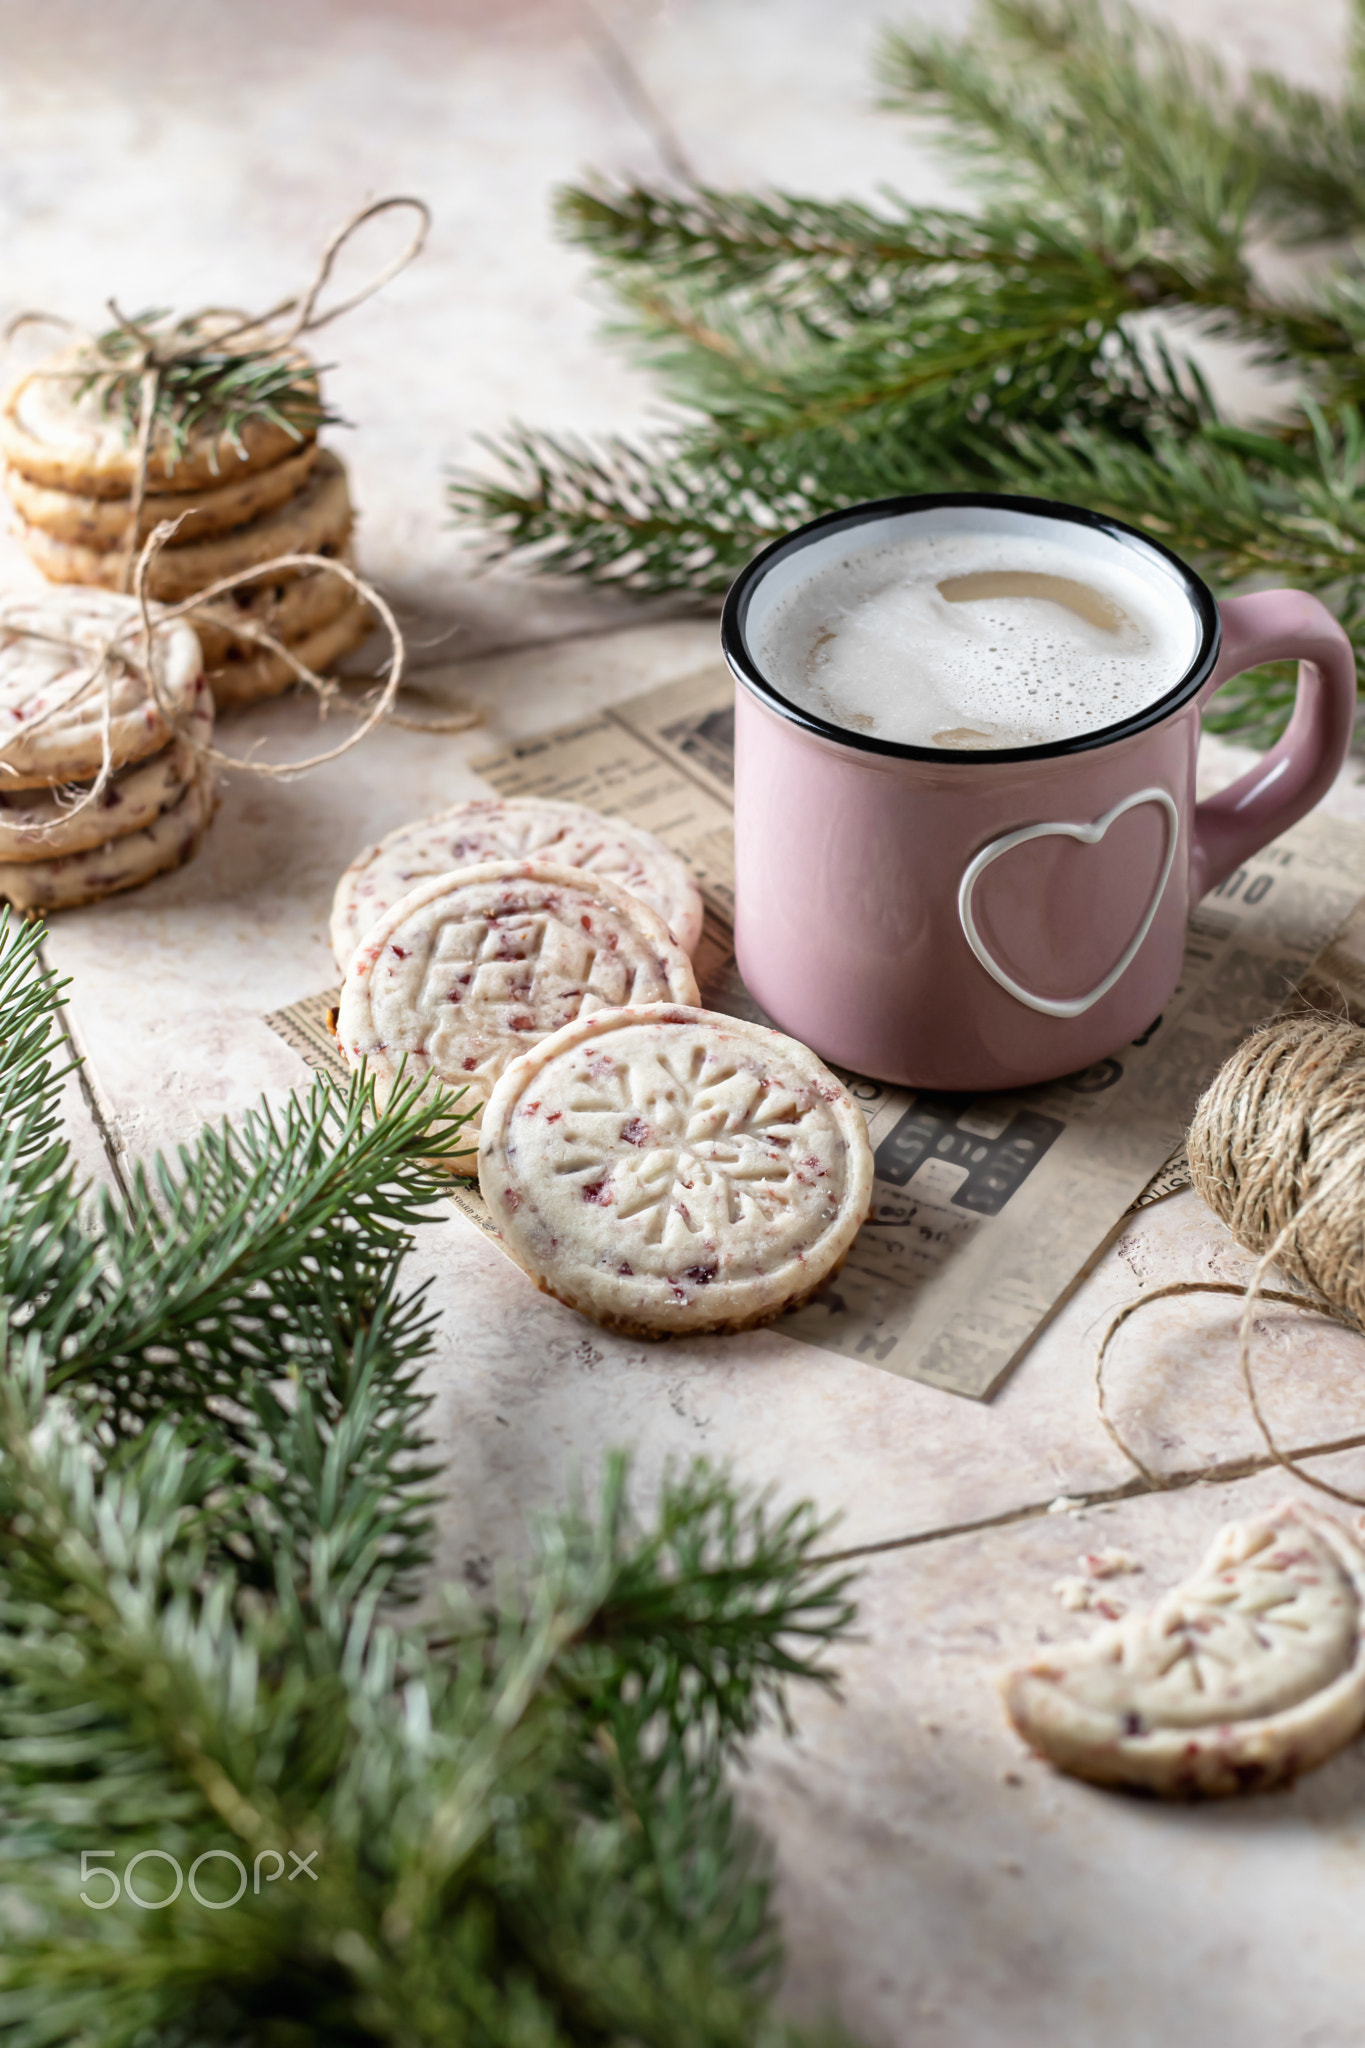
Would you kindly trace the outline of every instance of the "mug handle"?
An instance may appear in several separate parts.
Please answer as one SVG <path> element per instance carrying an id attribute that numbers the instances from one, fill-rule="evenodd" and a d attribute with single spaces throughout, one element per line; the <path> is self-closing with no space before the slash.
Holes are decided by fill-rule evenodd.
<path id="1" fill-rule="evenodd" d="M 1192 823 L 1191 902 L 1219 884 L 1247 858 L 1307 813 L 1332 784 L 1350 745 L 1357 705 L 1356 664 L 1350 639 L 1326 607 L 1310 593 L 1285 589 L 1234 597 L 1219 606 L 1224 634 L 1218 663 L 1198 699 L 1202 706 L 1229 679 L 1268 660 L 1299 659 L 1298 691 L 1290 723 L 1276 746 L 1230 786 L 1196 806 Z"/>

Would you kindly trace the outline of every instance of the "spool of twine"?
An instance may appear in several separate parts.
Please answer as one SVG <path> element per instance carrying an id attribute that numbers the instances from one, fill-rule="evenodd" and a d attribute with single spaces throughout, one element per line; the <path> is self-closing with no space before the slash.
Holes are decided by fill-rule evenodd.
<path id="1" fill-rule="evenodd" d="M 1124 1441 L 1106 1407 L 1102 1367 L 1113 1338 L 1128 1317 L 1157 1299 L 1199 1292 L 1240 1294 L 1239 1369 L 1261 1437 L 1275 1460 L 1314 1487 L 1352 1505 L 1365 1506 L 1365 1500 L 1303 1468 L 1276 1442 L 1257 1396 L 1250 1357 L 1254 1315 L 1262 1301 L 1286 1302 L 1324 1314 L 1357 1331 L 1365 1331 L 1365 1030 L 1343 1018 L 1311 1014 L 1286 1016 L 1258 1030 L 1231 1055 L 1198 1103 L 1187 1139 L 1191 1178 L 1198 1193 L 1257 1263 L 1246 1289 L 1223 1282 L 1176 1282 L 1144 1295 L 1121 1310 L 1108 1326 L 1097 1360 L 1096 1379 L 1101 1418 L 1114 1441 L 1151 1484 L 1163 1484 Z M 1273 1265 L 1296 1284 L 1294 1291 L 1268 1289 L 1263 1283 Z"/>
<path id="2" fill-rule="evenodd" d="M 1194 1188 L 1243 1247 L 1265 1262 L 1273 1261 L 1330 1312 L 1365 1329 L 1365 1030 L 1343 1019 L 1311 1015 L 1282 1018 L 1254 1034 L 1230 1057 L 1198 1104 L 1186 1143 Z"/>

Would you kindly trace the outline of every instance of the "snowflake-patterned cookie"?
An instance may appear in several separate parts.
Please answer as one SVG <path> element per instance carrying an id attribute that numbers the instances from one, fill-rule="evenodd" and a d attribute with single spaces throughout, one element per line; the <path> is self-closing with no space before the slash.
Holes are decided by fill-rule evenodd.
<path id="1" fill-rule="evenodd" d="M 1002 1682 L 1009 1718 L 1031 1746 L 1063 1769 L 1096 1782 L 1139 1786 L 1168 1797 L 1223 1794 L 1278 1785 L 1325 1760 L 1365 1726 L 1365 1553 L 1343 1523 L 1301 1501 L 1290 1501 L 1263 1517 L 1223 1528 L 1197 1572 L 1145 1614 L 1130 1615 L 1080 1642 L 1057 1647 Z"/>
<path id="2" fill-rule="evenodd" d="M 330 934 L 338 965 L 344 974 L 359 942 L 387 910 L 425 877 L 492 861 L 536 861 L 587 870 L 641 898 L 656 911 L 689 956 L 695 951 L 702 929 L 703 908 L 699 892 L 682 860 L 649 832 L 576 803 L 532 798 L 474 800 L 401 828 L 359 854 L 343 874 L 335 892 Z"/>
<path id="3" fill-rule="evenodd" d="M 625 1009 L 580 1018 L 507 1068 L 485 1112 L 479 1159 L 480 1186 L 509 1253 L 544 1290 L 605 1325 L 643 1337 L 742 1329 L 769 1319 L 808 1296 L 842 1261 L 870 1206 L 873 1163 L 864 1118 L 840 1083 L 806 1047 L 771 1029 L 697 1008 Z"/>
<path id="4" fill-rule="evenodd" d="M 527 862 L 496 862 L 431 877 L 403 897 L 377 923 L 354 954 L 341 996 L 335 1033 L 350 1066 L 368 1063 L 382 1104 L 402 1064 L 408 1077 L 466 1090 L 459 1108 L 479 1112 L 506 1067 L 531 1046 L 583 1013 L 618 1005 L 697 1001 L 691 962 L 654 911 L 622 889 L 577 869 Z M 477 1170 L 472 1152 L 452 1169 L 472 1176 Z M 478 1117 L 465 1128 L 472 1145 Z"/>

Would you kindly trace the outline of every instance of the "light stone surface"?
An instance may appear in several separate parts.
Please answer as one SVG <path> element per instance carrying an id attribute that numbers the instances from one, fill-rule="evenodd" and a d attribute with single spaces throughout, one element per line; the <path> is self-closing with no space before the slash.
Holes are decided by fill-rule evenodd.
<path id="1" fill-rule="evenodd" d="M 578 431 L 638 428 L 651 408 L 647 382 L 598 340 L 584 263 L 550 233 L 549 188 L 591 165 L 658 175 L 662 150 L 681 149 L 703 178 L 872 194 L 883 180 L 933 202 L 952 197 L 951 174 L 893 118 L 874 114 L 868 50 L 887 15 L 964 25 L 962 0 L 600 0 L 597 30 L 577 0 L 302 0 L 288 12 L 258 0 L 94 10 L 77 0 L 3 0 L 0 314 L 31 304 L 94 321 L 110 291 L 126 306 L 271 300 L 307 276 L 326 230 L 371 195 L 412 188 L 432 200 L 437 224 L 423 262 L 327 336 L 330 392 L 356 431 L 331 435 L 354 469 L 361 563 L 401 600 L 425 690 L 478 703 L 484 729 L 444 740 L 386 729 L 344 761 L 290 785 L 232 776 L 205 851 L 182 873 L 58 922 L 47 946 L 89 1056 L 86 1091 L 67 1091 L 84 1170 L 108 1179 L 110 1150 L 147 1151 L 306 1078 L 262 1014 L 334 981 L 325 924 L 334 879 L 358 848 L 406 820 L 484 791 L 468 763 L 502 744 L 693 671 L 715 658 L 715 624 L 512 577 L 477 578 L 441 504 L 444 471 L 512 417 Z M 431 1275 L 442 1325 L 430 1377 L 446 1478 L 440 1564 L 478 1586 L 538 1509 L 616 1444 L 633 1445 L 642 1495 L 670 1462 L 705 1452 L 753 1482 L 843 1516 L 838 1544 L 877 1547 L 862 1582 L 864 1640 L 845 1650 L 843 1698 L 800 1697 L 798 1742 L 766 1741 L 745 1797 L 776 1839 L 793 2002 L 809 2017 L 834 2008 L 873 2048 L 1223 2048 L 1359 2048 L 1365 1765 L 1354 1751 L 1284 1798 L 1175 1812 L 1073 1786 L 1021 1757 L 990 1688 L 994 1666 L 1090 1622 L 1062 1610 L 1052 1587 L 1085 1549 L 1120 1544 L 1148 1568 L 1114 1589 L 1140 1600 L 1182 1575 L 1217 1524 L 1290 1488 L 1281 1473 L 1239 1476 L 1264 1459 L 1235 1370 L 1235 1302 L 1206 1295 L 1158 1304 L 1120 1333 L 1109 1371 L 1111 1413 L 1144 1462 L 1176 1482 L 1209 1464 L 1231 1482 L 1136 1496 L 1076 1518 L 1046 1511 L 1056 1498 L 1119 1495 L 1139 1482 L 1096 1416 L 1092 1360 L 1108 1316 L 1145 1286 L 1173 1277 L 1243 1279 L 1249 1262 L 1188 1193 L 1134 1217 L 991 1405 L 972 1404 L 801 1345 L 777 1331 L 651 1347 L 608 1336 L 537 1293 L 498 1250 L 456 1214 L 423 1229 L 411 1276 Z M 1330 1469 L 1365 1490 L 1364 1341 L 1288 1310 L 1258 1318 L 1257 1383 L 1284 1442 L 1341 1450 Z M 1276 64 L 1304 83 L 1331 85 L 1340 63 L 1344 0 L 1147 0 L 1151 10 L 1218 41 L 1231 64 Z M 223 721 L 224 744 L 298 755 L 320 738 L 309 706 L 290 701 Z M 1365 818 L 1358 761 L 1328 802 Z M 1212 745 L 1209 776 L 1226 781 L 1247 757 Z M 1221 358 L 1235 401 L 1252 403 L 1253 381 Z M 6 540 L 0 572 L 34 580 Z"/>
<path id="2" fill-rule="evenodd" d="M 891 2048 L 1158 2048 L 1358 2048 L 1364 1969 L 1359 1931 L 1365 1900 L 1365 1751 L 1356 1743 L 1286 1794 L 1173 1807 L 1068 1780 L 1029 1754 L 1009 1727 L 994 1691 L 998 1671 L 1033 1658 L 1042 1644 L 1089 1634 L 1097 1618 L 1064 1611 L 1054 1587 L 1089 1551 L 1112 1546 L 1127 1552 L 1143 1570 L 1104 1581 L 1104 1591 L 1139 1607 L 1184 1577 L 1222 1524 L 1271 1507 L 1299 1488 L 1274 1474 L 1122 1503 L 1099 1513 L 1040 1515 L 989 1533 L 954 1537 L 871 1559 L 858 1582 L 865 1639 L 841 1653 L 841 1697 L 803 1692 L 794 1743 L 767 1737 L 743 1798 L 778 1843 L 779 1901 L 790 1944 L 789 1997 L 807 2019 L 837 2009 L 857 2039 Z"/>

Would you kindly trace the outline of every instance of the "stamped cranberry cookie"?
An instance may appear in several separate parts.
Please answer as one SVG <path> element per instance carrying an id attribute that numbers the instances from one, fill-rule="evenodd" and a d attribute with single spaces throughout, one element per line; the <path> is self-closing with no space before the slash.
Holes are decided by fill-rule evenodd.
<path id="1" fill-rule="evenodd" d="M 358 855 L 342 876 L 335 893 L 331 924 L 332 947 L 344 973 L 359 941 L 390 906 L 427 876 L 497 860 L 533 860 L 587 871 L 629 891 L 657 912 L 685 952 L 692 955 L 701 936 L 703 908 L 698 890 L 684 862 L 650 832 L 572 802 L 530 798 L 474 800 L 399 829 Z"/>
<path id="2" fill-rule="evenodd" d="M 22 911 L 43 912 L 91 903 L 136 886 L 186 863 L 196 853 L 217 804 L 212 771 L 202 767 L 180 796 L 145 828 L 114 838 L 99 847 L 50 859 L 0 863 L 0 897 Z"/>
<path id="3" fill-rule="evenodd" d="M 104 761 L 106 688 L 108 682 L 108 754 L 115 769 L 166 748 L 174 734 L 150 687 L 142 649 L 140 612 L 133 598 L 97 590 L 71 589 L 6 600 L 0 607 L 0 785 L 6 793 L 94 778 Z M 152 656 L 158 690 L 179 727 L 210 706 L 198 641 L 190 627 L 174 621 L 154 631 Z M 114 641 L 116 650 L 105 670 L 98 671 L 99 656 Z"/>
<path id="4" fill-rule="evenodd" d="M 0 778 L 0 863 L 48 860 L 102 846 L 112 838 L 144 830 L 177 803 L 197 774 L 203 749 L 210 744 L 213 726 L 213 706 L 205 691 L 203 700 L 188 720 L 184 735 L 156 753 L 115 772 L 94 802 L 82 802 L 90 784 L 71 783 L 57 788 L 8 789 Z"/>
<path id="5" fill-rule="evenodd" d="M 505 1068 L 531 1045 L 587 1012 L 625 1003 L 695 1003 L 697 986 L 687 956 L 652 909 L 619 887 L 574 868 L 501 861 L 429 878 L 400 899 L 368 933 L 352 959 L 340 1000 L 336 1033 L 349 1066 L 369 1065 L 382 1104 L 399 1072 L 465 1092 L 460 1109 L 480 1111 Z M 472 1154 L 452 1169 L 472 1176 L 477 1170 Z M 478 1117 L 467 1128 L 472 1141 Z"/>
<path id="6" fill-rule="evenodd" d="M 1135 1786 L 1171 1798 L 1225 1794 L 1278 1785 L 1323 1761 L 1358 1735 L 1365 1719 L 1365 1552 L 1342 1522 L 1302 1501 L 1290 1501 L 1271 1514 L 1222 1528 L 1198 1570 L 1148 1612 L 1126 1616 L 1079 1642 L 1057 1645 L 1002 1681 L 1006 1711 L 1025 1741 L 1064 1770 L 1099 1783 Z"/>
<path id="7" fill-rule="evenodd" d="M 869 1210 L 873 1167 L 865 1120 L 841 1084 L 806 1047 L 772 1029 L 691 1007 L 625 1008 L 584 1016 L 532 1049 L 505 1070 L 485 1111 L 479 1153 L 479 1183 L 507 1250 L 544 1291 L 602 1324 L 640 1337 L 739 1330 L 766 1321 L 806 1298 L 840 1265 Z"/>

